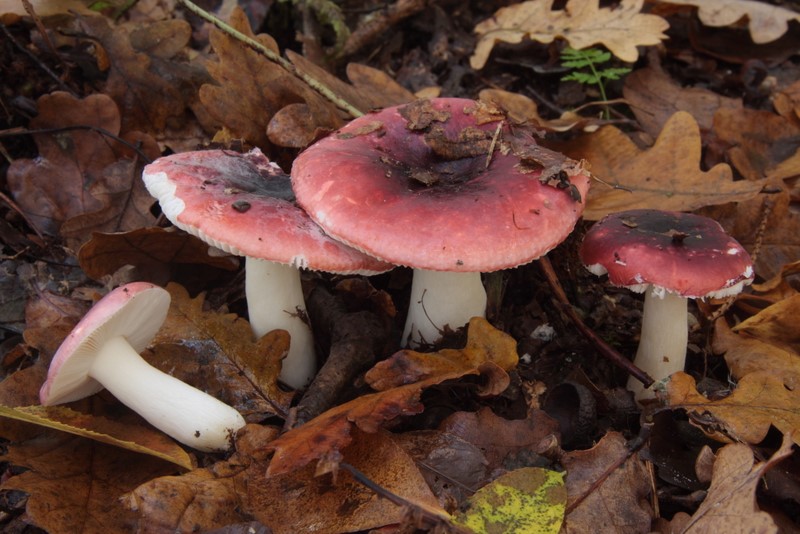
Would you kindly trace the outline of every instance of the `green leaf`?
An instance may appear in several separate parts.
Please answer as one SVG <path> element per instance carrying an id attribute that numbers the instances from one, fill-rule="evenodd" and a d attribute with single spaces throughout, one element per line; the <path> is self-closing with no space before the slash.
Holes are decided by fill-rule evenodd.
<path id="1" fill-rule="evenodd" d="M 600 78 L 591 73 L 577 72 L 577 71 L 569 74 L 561 78 L 562 81 L 576 81 L 582 84 L 588 84 L 592 85 L 600 83 Z"/>
<path id="2" fill-rule="evenodd" d="M 467 509 L 453 518 L 454 523 L 469 528 L 477 534 L 558 534 L 564 519 L 567 499 L 563 473 L 539 468 L 522 468 L 503 475 L 478 491 L 469 499 Z"/>

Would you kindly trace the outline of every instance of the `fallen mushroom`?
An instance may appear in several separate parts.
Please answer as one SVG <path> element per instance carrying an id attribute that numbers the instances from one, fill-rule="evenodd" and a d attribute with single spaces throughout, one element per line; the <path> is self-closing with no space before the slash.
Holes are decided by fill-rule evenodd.
<path id="1" fill-rule="evenodd" d="M 653 210 L 632 210 L 612 214 L 595 224 L 585 236 L 580 253 L 583 262 L 592 273 L 599 276 L 607 273 L 612 284 L 645 293 L 641 335 L 634 363 L 658 382 L 684 368 L 688 336 L 687 313 L 687 298 L 721 298 L 739 293 L 745 285 L 751 283 L 754 276 L 751 259 L 745 249 L 714 220 L 693 214 Z M 628 387 L 639 401 L 655 395 L 652 388 L 644 389 L 640 381 L 629 379 Z"/>
<path id="2" fill-rule="evenodd" d="M 295 203 L 288 176 L 257 149 L 244 154 L 221 150 L 188 152 L 164 157 L 145 167 L 142 178 L 150 194 L 158 200 L 165 216 L 178 227 L 227 252 L 245 257 L 245 284 L 249 318 L 254 334 L 259 337 L 274 329 L 286 329 L 291 337 L 290 351 L 283 362 L 280 378 L 295 389 L 305 386 L 317 370 L 313 337 L 307 321 L 299 268 L 343 274 L 378 274 L 394 267 L 361 253 L 329 237 Z"/>
<path id="3" fill-rule="evenodd" d="M 511 129 L 499 112 L 474 100 L 441 98 L 388 108 L 359 118 L 306 149 L 294 161 L 291 176 L 298 202 L 328 234 L 359 250 L 393 264 L 414 268 L 409 310 L 401 343 L 416 346 L 437 341 L 446 328 L 459 329 L 475 316 L 485 316 L 486 296 L 480 273 L 515 267 L 536 259 L 557 245 L 570 233 L 583 210 L 589 180 L 579 163 L 538 146 L 522 127 Z"/>
<path id="4" fill-rule="evenodd" d="M 96 393 L 104 388 L 154 426 L 180 442 L 204 452 L 224 451 L 230 448 L 233 434 L 246 423 L 238 411 L 215 398 L 151 366 L 139 354 L 152 340 L 166 318 L 171 297 L 166 290 L 145 282 L 134 282 L 113 290 L 94 305 L 68 336 L 55 354 L 40 393 L 41 405 L 49 406 L 74 401 Z"/>

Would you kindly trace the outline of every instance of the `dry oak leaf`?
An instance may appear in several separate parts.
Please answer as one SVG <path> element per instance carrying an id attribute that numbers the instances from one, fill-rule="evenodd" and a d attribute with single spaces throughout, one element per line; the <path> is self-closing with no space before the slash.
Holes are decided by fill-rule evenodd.
<path id="1" fill-rule="evenodd" d="M 796 352 L 787 350 L 744 334 L 736 334 L 730 328 L 724 318 L 720 318 L 715 323 L 712 347 L 715 354 L 724 354 L 725 361 L 733 377 L 739 379 L 748 374 L 760 371 L 766 371 L 782 379 L 787 388 L 794 390 L 800 387 L 800 356 Z"/>
<path id="2" fill-rule="evenodd" d="M 278 387 L 277 380 L 282 360 L 288 351 L 289 334 L 282 330 L 272 331 L 256 341 L 248 322 L 232 313 L 223 314 L 204 310 L 204 295 L 191 298 L 186 289 L 174 282 L 166 286 L 172 298 L 167 319 L 154 340 L 152 352 L 147 358 L 150 363 L 162 369 L 166 369 L 188 383 L 201 386 L 204 390 L 237 409 L 244 415 L 261 418 L 269 414 L 286 415 L 293 394 Z"/>
<path id="3" fill-rule="evenodd" d="M 602 43 L 609 51 L 622 60 L 628 62 L 635 62 L 639 55 L 636 47 L 640 45 L 656 45 L 666 38 L 665 32 L 669 24 L 659 16 L 640 13 L 645 0 L 622 0 L 613 7 L 599 8 L 599 0 L 568 0 L 563 10 L 552 10 L 553 0 L 531 0 L 502 8 L 490 18 L 478 24 L 474 30 L 480 36 L 475 50 L 470 59 L 471 66 L 478 70 L 485 65 L 492 49 L 498 41 L 515 44 L 526 38 L 544 43 L 551 43 L 557 36 L 566 39 L 572 48 L 581 49 Z"/>
<path id="4" fill-rule="evenodd" d="M 132 451 L 153 456 L 175 464 L 190 471 L 194 466 L 191 457 L 178 445 L 162 433 L 155 430 L 151 427 L 128 422 L 122 422 L 75 411 L 63 406 L 30 406 L 11 408 L 0 405 L 0 415 L 48 428 L 65 432 Z"/>
<path id="5" fill-rule="evenodd" d="M 654 513 L 648 503 L 650 491 L 650 477 L 643 461 L 636 455 L 631 455 L 624 438 L 620 433 L 608 432 L 592 449 L 567 452 L 560 460 L 567 473 L 565 480 L 568 494 L 567 515 L 561 532 L 565 534 L 592 534 L 602 532 L 649 532 Z"/>
<path id="6" fill-rule="evenodd" d="M 678 111 L 685 111 L 691 114 L 697 122 L 701 131 L 707 131 L 712 128 L 714 113 L 721 108 L 739 110 L 743 108 L 742 100 L 722 96 L 707 89 L 696 87 L 683 87 L 658 66 L 651 66 L 636 70 L 625 77 L 623 95 L 644 131 L 655 139 L 670 117 Z"/>
<path id="7" fill-rule="evenodd" d="M 53 432 L 19 444 L 10 445 L 4 460 L 30 470 L 5 480 L 0 489 L 13 489 L 29 493 L 26 510 L 26 520 L 50 533 L 121 534 L 134 532 L 135 515 L 125 509 L 120 501 L 122 495 L 152 478 L 166 475 L 175 472 L 174 465 L 158 459 L 67 434 Z"/>
<path id="8" fill-rule="evenodd" d="M 773 304 L 762 310 L 757 314 L 746 319 L 733 328 L 733 332 L 744 332 L 757 339 L 792 352 L 800 359 L 800 330 L 797 324 L 797 318 L 800 314 L 800 293 L 787 298 Z"/>
<path id="9" fill-rule="evenodd" d="M 792 454 L 792 440 L 785 436 L 782 446 L 765 462 L 754 464 L 753 450 L 746 445 L 737 443 L 727 445 L 718 451 L 713 466 L 711 482 L 706 497 L 692 516 L 680 512 L 674 516 L 669 528 L 663 531 L 696 534 L 711 532 L 776 534 L 780 531 L 771 516 L 757 507 L 756 498 L 756 491 L 766 472 L 775 465 Z"/>
<path id="10" fill-rule="evenodd" d="M 593 134 L 583 136 L 559 147 L 570 157 L 588 160 L 592 173 L 608 184 L 595 184 L 589 192 L 584 218 L 595 221 L 610 213 L 632 209 L 659 209 L 681 211 L 691 211 L 705 206 L 742 201 L 756 196 L 764 184 L 750 181 L 733 181 L 731 168 L 725 163 L 718 164 L 706 172 L 700 170 L 701 144 L 700 130 L 693 117 L 687 112 L 679 111 L 669 119 L 652 147 L 641 151 L 621 130 L 608 125 Z"/>
<path id="11" fill-rule="evenodd" d="M 482 395 L 496 395 L 508 388 L 509 378 L 506 372 L 517 365 L 516 341 L 509 335 L 493 327 L 484 318 L 476 317 L 469 321 L 466 345 L 461 349 L 445 349 L 431 353 L 422 353 L 411 350 L 400 350 L 389 358 L 378 363 L 366 373 L 365 380 L 375 390 L 382 391 L 402 385 L 416 382 L 440 375 L 447 375 L 457 372 L 459 376 L 481 373 L 490 380 L 479 389 Z"/>
<path id="12" fill-rule="evenodd" d="M 710 436 L 721 441 L 728 441 L 728 437 L 753 444 L 760 443 L 766 435 L 771 425 L 786 434 L 791 434 L 794 441 L 800 443 L 800 389 L 791 390 L 786 387 L 782 378 L 768 371 L 756 371 L 743 376 L 732 394 L 720 400 L 710 401 L 697 391 L 694 378 L 682 372 L 673 374 L 666 386 L 669 407 L 685 409 L 689 413 L 691 421 L 702 429 Z M 717 431 L 720 427 L 724 428 L 724 434 Z"/>
<path id="13" fill-rule="evenodd" d="M 126 146 L 89 128 L 101 129 L 118 136 L 121 126 L 120 116 L 115 102 L 106 95 L 96 94 L 79 100 L 65 92 L 56 92 L 38 98 L 39 115 L 30 122 L 30 129 L 49 128 L 65 128 L 62 132 L 35 134 L 34 138 L 40 151 L 37 159 L 17 159 L 10 166 L 7 177 L 10 191 L 21 209 L 38 229 L 49 234 L 57 234 L 66 220 L 89 213 L 106 213 L 105 217 L 94 226 L 94 230 L 121 230 L 154 223 L 154 218 L 148 211 L 153 202 L 142 186 L 138 186 L 139 165 L 144 163 L 135 159 Z M 148 156 L 157 158 L 158 148 L 152 139 L 142 138 Z"/>
<path id="14" fill-rule="evenodd" d="M 411 375 L 418 376 L 425 374 L 427 378 L 411 383 L 405 383 L 402 374 L 395 373 L 391 363 L 375 373 L 368 371 L 379 386 L 385 389 L 377 393 L 364 395 L 331 409 L 303 425 L 287 432 L 270 444 L 268 448 L 275 451 L 268 470 L 270 476 L 291 472 L 314 460 L 329 459 L 353 441 L 351 431 L 354 426 L 366 433 L 376 433 L 384 423 L 397 417 L 421 413 L 424 408 L 419 399 L 423 389 L 452 379 L 489 372 L 491 376 L 488 382 L 497 384 L 498 376 L 506 375 L 505 370 L 492 360 L 496 355 L 492 340 L 498 334 L 484 319 L 474 318 L 470 321 L 467 347 L 464 358 L 470 360 L 468 364 L 453 364 L 454 360 L 442 362 L 442 367 L 425 369 L 415 356 L 412 364 L 419 369 Z M 509 363 L 511 359 L 506 356 L 500 360 Z M 458 350 L 451 355 L 456 359 Z"/>
<path id="15" fill-rule="evenodd" d="M 748 25 L 751 37 L 754 43 L 759 44 L 767 43 L 778 39 L 788 31 L 789 22 L 793 20 L 800 22 L 800 14 L 789 9 L 760 1 L 750 0 L 660 0 L 664 3 L 695 6 L 699 8 L 698 15 L 703 24 L 714 27 L 729 26 L 734 24 L 744 17 L 748 17 Z"/>
<path id="16" fill-rule="evenodd" d="M 174 228 L 148 227 L 120 233 L 93 233 L 92 238 L 78 250 L 78 262 L 87 276 L 96 280 L 112 274 L 125 265 L 134 265 L 140 273 L 146 273 L 149 279 L 154 279 L 153 274 L 164 273 L 171 266 L 177 264 L 206 265 L 230 271 L 238 269 L 240 265 L 239 259 L 232 256 L 213 256 L 209 254 L 209 245 L 198 238 Z"/>

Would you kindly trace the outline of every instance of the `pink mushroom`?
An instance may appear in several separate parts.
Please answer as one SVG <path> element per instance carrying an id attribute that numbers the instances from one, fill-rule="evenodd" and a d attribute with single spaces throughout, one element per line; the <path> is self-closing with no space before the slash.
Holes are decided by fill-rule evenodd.
<path id="1" fill-rule="evenodd" d="M 583 210 L 590 179 L 578 163 L 541 147 L 520 127 L 511 128 L 502 115 L 483 104 L 468 99 L 442 98 L 393 107 L 363 116 L 309 147 L 294 160 L 291 178 L 298 202 L 329 235 L 384 261 L 414 268 L 409 310 L 402 343 L 415 346 L 436 341 L 447 326 L 456 329 L 466 324 L 471 317 L 485 315 L 486 295 L 479 273 L 514 267 L 536 259 L 557 245 L 570 233 Z"/>
<path id="2" fill-rule="evenodd" d="M 257 148 L 245 154 L 221 150 L 189 152 L 163 157 L 144 168 L 143 179 L 150 194 L 158 200 L 165 216 L 178 227 L 227 252 L 245 257 L 246 291 L 249 318 L 255 335 L 259 337 L 273 329 L 286 329 L 291 335 L 290 351 L 283 363 L 280 378 L 292 387 L 304 387 L 316 370 L 313 338 L 305 316 L 305 305 L 300 280 L 300 268 L 344 274 L 374 274 L 387 271 L 393 267 L 355 250 L 329 237 L 294 203 L 289 178 L 277 165 L 269 161 Z"/>
<path id="3" fill-rule="evenodd" d="M 170 301 L 170 294 L 162 288 L 143 282 L 135 282 L 115 289 L 94 305 L 63 342 L 52 360 L 46 381 L 40 391 L 41 404 L 49 406 L 78 400 L 106 388 L 123 403 L 135 411 L 154 426 L 182 443 L 206 452 L 220 451 L 230 449 L 233 433 L 246 424 L 238 411 L 215 398 L 151 366 L 139 354 L 152 340 L 166 318 Z"/>
<path id="4" fill-rule="evenodd" d="M 684 368 L 688 337 L 687 314 L 687 298 L 719 298 L 739 293 L 744 285 L 752 283 L 754 275 L 751 259 L 745 249 L 714 220 L 693 214 L 654 210 L 632 210 L 609 215 L 594 225 L 585 237 L 580 252 L 582 261 L 593 274 L 602 275 L 607 273 L 612 284 L 645 293 L 641 336 L 634 363 L 657 382 Z M 645 390 L 639 380 L 629 379 L 628 386 L 639 400 L 654 397 L 652 387 Z"/>

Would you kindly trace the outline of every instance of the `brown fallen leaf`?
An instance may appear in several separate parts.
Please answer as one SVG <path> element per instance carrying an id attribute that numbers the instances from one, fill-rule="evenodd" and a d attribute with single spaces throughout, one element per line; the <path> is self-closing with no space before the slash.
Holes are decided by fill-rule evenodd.
<path id="1" fill-rule="evenodd" d="M 558 423 L 541 410 L 531 410 L 525 419 L 509 420 L 497 415 L 487 406 L 475 412 L 457 412 L 447 417 L 439 426 L 439 430 L 456 436 L 480 448 L 488 461 L 487 469 L 492 470 L 501 467 L 506 460 L 512 460 L 514 455 L 524 451 L 542 453 L 542 447 L 549 447 L 551 443 L 550 437 L 554 435 L 558 439 Z"/>
<path id="2" fill-rule="evenodd" d="M 787 8 L 751 0 L 664 0 L 665 3 L 683 5 L 689 5 L 698 7 L 698 16 L 705 25 L 715 27 L 734 25 L 742 19 L 747 18 L 750 35 L 754 43 L 759 44 L 770 42 L 779 38 L 787 32 L 790 20 L 800 22 L 800 14 Z"/>
<path id="3" fill-rule="evenodd" d="M 292 534 L 300 532 L 316 532 L 322 534 L 336 534 L 342 532 L 364 531 L 392 524 L 403 524 L 409 516 L 415 515 L 415 509 L 422 509 L 436 517 L 446 518 L 447 514 L 442 510 L 413 460 L 395 441 L 393 436 L 386 432 L 366 433 L 356 430 L 352 443 L 337 453 L 336 457 L 356 468 L 379 487 L 397 495 L 412 505 L 413 509 L 398 506 L 354 479 L 348 471 L 340 470 L 332 481 L 330 475 L 319 476 L 311 465 L 288 474 L 276 475 L 265 472 L 263 464 L 252 464 L 243 477 L 247 492 L 243 499 L 243 508 L 264 524 L 270 527 L 275 534 Z"/>
<path id="4" fill-rule="evenodd" d="M 22 210 L 41 231 L 56 235 L 71 218 L 83 218 L 84 222 L 77 225 L 82 232 L 73 232 L 71 245 L 76 248 L 94 230 L 124 230 L 154 223 L 154 217 L 148 212 L 152 202 L 139 180 L 140 167 L 145 162 L 133 158 L 129 148 L 98 132 L 86 128 L 34 135 L 40 153 L 37 159 L 16 159 L 8 170 L 8 182 L 11 193 Z M 114 135 L 120 134 L 120 118 L 116 105 L 108 96 L 97 94 L 79 100 L 65 92 L 56 92 L 38 99 L 39 115 L 30 121 L 30 128 L 64 128 L 87 126 L 103 129 Z M 149 158 L 157 157 L 159 152 L 155 142 L 145 136 L 138 135 Z M 101 214 L 86 223 L 87 214 Z"/>
<path id="5" fill-rule="evenodd" d="M 622 435 L 613 431 L 607 433 L 592 449 L 567 452 L 560 460 L 567 473 L 565 480 L 568 494 L 567 515 L 561 531 L 565 534 L 587 534 L 601 532 L 649 532 L 653 512 L 648 503 L 651 483 L 643 461 L 636 454 L 629 456 L 629 450 Z M 613 467 L 621 462 L 618 468 Z"/>
<path id="6" fill-rule="evenodd" d="M 515 44 L 526 38 L 544 43 L 550 43 L 557 37 L 565 38 L 572 48 L 581 49 L 597 44 L 603 44 L 616 56 L 625 62 L 634 62 L 638 57 L 637 46 L 658 44 L 667 36 L 663 33 L 670 25 L 659 16 L 641 13 L 644 0 L 622 0 L 613 7 L 599 8 L 599 0 L 568 0 L 563 9 L 553 10 L 553 0 L 532 0 L 499 9 L 491 18 L 478 24 L 474 31 L 480 36 L 475 50 L 469 61 L 473 69 L 481 69 L 486 63 L 492 49 L 498 41 Z"/>
<path id="7" fill-rule="evenodd" d="M 798 80 L 788 86 L 776 91 L 773 95 L 773 105 L 777 113 L 796 126 L 800 127 L 800 80 Z"/>
<path id="8" fill-rule="evenodd" d="M 331 409 L 301 426 L 288 431 L 269 445 L 274 454 L 268 470 L 270 477 L 294 471 L 314 460 L 330 458 L 353 441 L 351 431 L 355 427 L 366 433 L 376 433 L 384 423 L 397 417 L 420 413 L 424 408 L 419 400 L 422 390 L 445 381 L 487 372 L 493 377 L 504 375 L 504 369 L 490 359 L 494 357 L 492 344 L 485 345 L 483 352 L 473 350 L 481 344 L 481 336 L 493 336 L 492 329 L 484 319 L 476 318 L 470 322 L 468 336 L 473 336 L 470 365 L 445 365 L 439 369 L 431 369 L 427 378 L 416 382 L 394 387 L 390 385 L 403 382 L 390 381 L 398 376 L 390 371 L 388 381 L 383 384 L 386 389 L 377 393 L 364 395 Z M 473 325 L 477 325 L 475 334 L 471 333 Z M 384 372 L 380 371 L 379 376 L 382 381 Z"/>
<path id="9" fill-rule="evenodd" d="M 91 278 L 98 280 L 104 276 L 112 274 L 125 265 L 132 265 L 138 268 L 138 272 L 150 275 L 164 271 L 172 264 L 206 265 L 225 270 L 237 270 L 240 266 L 240 259 L 230 256 L 213 256 L 209 254 L 209 246 L 201 240 L 184 232 L 177 231 L 175 228 L 147 227 L 119 233 L 93 233 L 92 238 L 78 250 L 78 260 L 83 271 Z"/>
<path id="10" fill-rule="evenodd" d="M 267 414 L 286 415 L 293 394 L 281 389 L 276 382 L 282 361 L 288 351 L 289 335 L 283 330 L 273 331 L 255 341 L 249 323 L 233 314 L 221 314 L 204 310 L 204 295 L 190 298 L 186 290 L 178 284 L 170 283 L 167 287 L 172 299 L 167 320 L 154 340 L 152 354 L 147 358 L 150 363 L 162 369 L 169 369 L 172 374 L 189 383 L 197 386 L 236 408 L 245 415 L 262 418 Z"/>
<path id="11" fill-rule="evenodd" d="M 479 94 L 479 100 L 497 106 L 503 110 L 511 121 L 521 124 L 527 123 L 535 127 L 550 131 L 561 132 L 577 129 L 582 129 L 586 131 L 594 131 L 602 121 L 598 118 L 584 117 L 573 111 L 566 111 L 558 119 L 543 119 L 538 112 L 538 106 L 535 101 L 524 95 L 498 89 L 483 89 Z"/>
<path id="12" fill-rule="evenodd" d="M 666 386 L 669 407 L 685 409 L 690 415 L 690 421 L 705 431 L 710 437 L 723 441 L 729 441 L 728 437 L 753 444 L 760 443 L 767 434 L 769 427 L 773 426 L 786 434 L 792 434 L 794 440 L 800 444 L 800 389 L 788 390 L 782 378 L 769 371 L 756 371 L 743 376 L 731 394 L 727 397 L 711 402 L 697 391 L 694 378 L 687 374 L 680 372 L 672 375 Z M 723 433 L 718 432 L 719 428 L 725 429 Z"/>
<path id="13" fill-rule="evenodd" d="M 3 460 L 30 470 L 5 480 L 0 489 L 13 489 L 29 493 L 26 509 L 26 517 L 28 521 L 50 533 L 77 532 L 88 534 L 125 534 L 133 531 L 135 515 L 124 508 L 120 501 L 122 495 L 148 480 L 175 472 L 175 466 L 162 460 L 63 433 L 54 432 L 19 444 L 10 445 Z"/>
<path id="14" fill-rule="evenodd" d="M 800 313 L 800 295 L 793 295 L 766 308 L 755 315 L 750 317 L 733 327 L 733 332 L 744 332 L 755 338 L 775 346 L 793 352 L 800 361 L 800 331 L 797 327 L 797 318 Z"/>
<path id="15" fill-rule="evenodd" d="M 620 130 L 612 126 L 606 126 L 595 133 L 578 138 L 559 147 L 572 158 L 589 160 L 593 174 L 612 186 L 601 184 L 594 185 L 589 193 L 584 219 L 597 220 L 610 213 L 632 209 L 659 209 L 681 211 L 691 211 L 704 206 L 742 201 L 757 195 L 763 184 L 749 181 L 733 181 L 730 167 L 726 164 L 718 164 L 706 172 L 700 170 L 701 142 L 698 125 L 689 113 L 680 110 L 669 119 L 652 147 L 642 151 Z"/>
<path id="16" fill-rule="evenodd" d="M 767 471 L 792 453 L 792 440 L 785 438 L 782 446 L 767 461 L 755 464 L 752 449 L 744 444 L 733 444 L 727 445 L 718 451 L 713 466 L 711 482 L 706 497 L 692 516 L 679 512 L 670 523 L 670 527 L 661 532 L 678 532 L 690 534 L 708 532 L 777 534 L 779 530 L 769 513 L 759 510 L 756 501 L 756 491 Z"/>
<path id="17" fill-rule="evenodd" d="M 374 390 L 381 391 L 402 385 L 416 382 L 440 375 L 449 375 L 455 372 L 461 376 L 479 372 L 488 377 L 489 381 L 480 388 L 480 395 L 497 395 L 509 386 L 509 376 L 504 372 L 513 368 L 517 365 L 516 341 L 509 335 L 493 327 L 484 318 L 476 317 L 469 321 L 467 342 L 463 349 L 445 349 L 431 353 L 422 353 L 411 350 L 400 350 L 389 358 L 378 363 L 366 373 L 365 380 Z"/>
<path id="18" fill-rule="evenodd" d="M 191 457 L 178 445 L 162 433 L 155 430 L 151 427 L 112 420 L 75 411 L 63 406 L 46 407 L 42 406 L 31 406 L 12 408 L 0 405 L 0 415 L 44 427 L 65 432 L 139 453 L 146 454 L 177 465 L 189 471 L 194 467 Z"/>
<path id="19" fill-rule="evenodd" d="M 724 354 L 726 363 L 734 378 L 739 379 L 750 373 L 761 371 L 766 371 L 781 379 L 788 388 L 794 390 L 800 387 L 800 356 L 796 352 L 787 350 L 764 341 L 751 337 L 746 334 L 736 334 L 730 328 L 724 318 L 720 318 L 715 323 L 712 348 L 715 354 Z"/>
<path id="20" fill-rule="evenodd" d="M 652 64 L 648 67 L 636 70 L 625 77 L 623 95 L 644 131 L 655 139 L 666 123 L 677 111 L 687 111 L 696 120 L 701 131 L 709 131 L 712 127 L 714 113 L 721 108 L 739 110 L 743 108 L 742 100 L 725 97 L 706 89 L 698 87 L 682 87 L 657 65 Z"/>
<path id="21" fill-rule="evenodd" d="M 758 180 L 775 176 L 780 179 L 793 176 L 788 170 L 776 170 L 781 164 L 794 158 L 793 165 L 797 168 L 800 164 L 800 128 L 779 115 L 766 111 L 747 109 L 737 110 L 719 109 L 714 116 L 713 130 L 716 137 L 728 147 L 726 153 L 733 166 L 748 180 Z"/>

